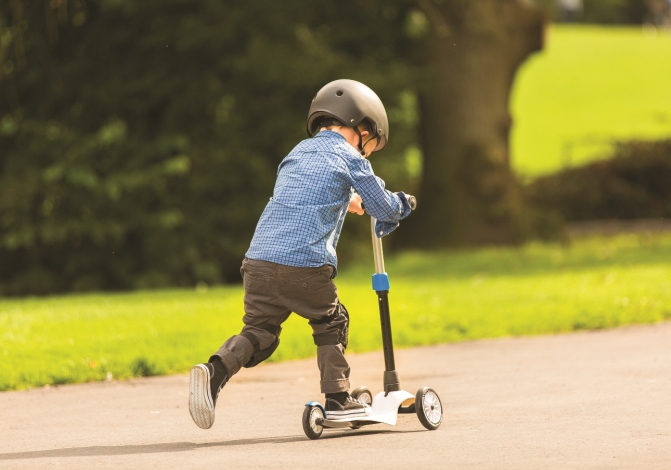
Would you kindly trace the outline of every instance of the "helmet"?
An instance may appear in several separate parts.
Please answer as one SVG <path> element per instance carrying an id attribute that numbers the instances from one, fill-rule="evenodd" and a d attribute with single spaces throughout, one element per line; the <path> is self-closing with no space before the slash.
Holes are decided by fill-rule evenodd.
<path id="1" fill-rule="evenodd" d="M 308 135 L 312 136 L 318 129 L 320 118 L 327 117 L 333 118 L 347 126 L 355 127 L 365 120 L 369 121 L 373 135 L 377 136 L 377 144 L 373 151 L 379 151 L 386 145 L 389 133 L 388 119 L 384 106 L 379 98 L 369 87 L 357 81 L 345 79 L 341 79 L 330 82 L 319 90 L 313 99 L 309 111 L 307 123 L 307 129 Z"/>

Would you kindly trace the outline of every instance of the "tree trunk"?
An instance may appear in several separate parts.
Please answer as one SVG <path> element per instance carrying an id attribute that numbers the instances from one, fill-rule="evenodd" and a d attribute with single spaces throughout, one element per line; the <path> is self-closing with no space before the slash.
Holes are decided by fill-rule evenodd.
<path id="1" fill-rule="evenodd" d="M 401 243 L 419 246 L 441 246 L 486 243 L 509 243 L 519 241 L 524 235 L 525 225 L 519 184 L 510 168 L 508 144 L 512 121 L 508 108 L 509 94 L 516 70 L 529 54 L 542 48 L 545 22 L 543 14 L 519 0 L 451 0 L 434 3 L 428 0 L 418 2 L 431 23 L 432 31 L 421 43 L 419 51 L 426 62 L 426 81 L 419 86 L 420 136 L 424 154 L 423 178 L 417 214 Z"/>

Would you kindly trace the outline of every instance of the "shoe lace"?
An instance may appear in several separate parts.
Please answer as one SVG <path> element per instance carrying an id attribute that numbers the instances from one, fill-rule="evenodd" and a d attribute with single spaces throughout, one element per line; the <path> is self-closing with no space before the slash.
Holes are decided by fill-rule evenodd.
<path id="1" fill-rule="evenodd" d="M 347 397 L 347 401 L 357 404 L 361 405 L 362 406 L 366 406 L 366 404 L 350 395 Z"/>

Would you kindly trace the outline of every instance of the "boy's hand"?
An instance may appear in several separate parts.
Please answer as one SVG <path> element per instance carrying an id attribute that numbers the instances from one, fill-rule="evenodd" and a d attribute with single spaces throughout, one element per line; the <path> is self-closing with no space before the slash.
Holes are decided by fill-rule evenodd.
<path id="1" fill-rule="evenodd" d="M 359 195 L 355 193 L 352 197 L 349 203 L 348 210 L 348 212 L 353 213 L 358 215 L 362 215 L 364 214 L 364 210 L 362 206 L 362 199 Z"/>

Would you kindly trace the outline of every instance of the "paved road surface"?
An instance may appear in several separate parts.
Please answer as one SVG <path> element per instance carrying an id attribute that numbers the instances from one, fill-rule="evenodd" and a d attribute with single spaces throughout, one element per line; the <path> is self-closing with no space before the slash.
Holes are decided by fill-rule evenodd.
<path id="1" fill-rule="evenodd" d="M 671 469 L 671 323 L 654 325 L 547 337 L 490 340 L 397 351 L 397 362 L 405 389 L 414 391 L 422 385 L 431 385 L 440 393 L 447 414 L 439 431 L 425 431 L 414 415 L 404 415 L 396 427 L 378 425 L 356 431 L 329 431 L 319 441 L 308 441 L 301 430 L 303 403 L 319 397 L 315 359 L 246 369 L 224 389 L 213 428 L 204 432 L 192 423 L 187 409 L 188 375 L 0 393 L 0 468 L 199 468 L 214 469 L 261 468 L 350 469 L 354 468 L 529 469 Z M 382 362 L 381 353 L 351 355 L 354 385 L 367 384 L 375 393 L 380 389 Z"/>

